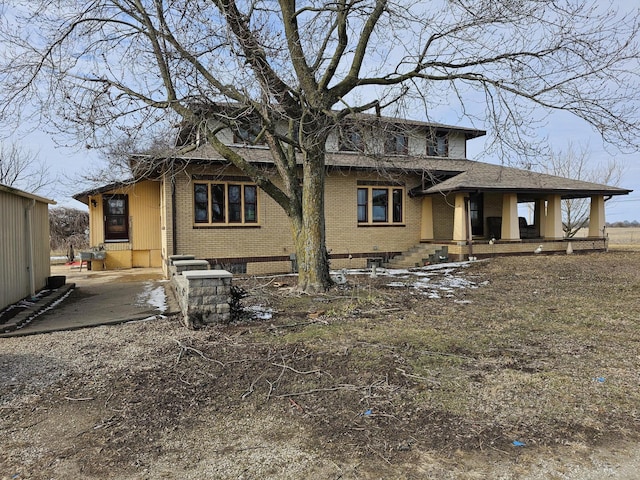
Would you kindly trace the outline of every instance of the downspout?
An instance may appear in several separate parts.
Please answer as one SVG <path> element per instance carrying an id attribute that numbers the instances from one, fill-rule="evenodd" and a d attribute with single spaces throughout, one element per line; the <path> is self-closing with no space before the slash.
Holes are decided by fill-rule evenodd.
<path id="1" fill-rule="evenodd" d="M 173 170 L 173 166 L 172 164 L 171 173 L 171 197 L 172 219 L 172 255 L 177 255 L 177 225 L 176 212 L 177 208 L 176 193 L 176 189 L 175 174 Z"/>
<path id="2" fill-rule="evenodd" d="M 34 260 L 34 250 L 32 218 L 32 212 L 36 202 L 35 199 L 31 199 L 28 204 L 25 210 L 26 229 L 28 245 L 27 260 L 27 266 L 29 277 L 28 279 L 29 283 L 29 290 L 31 298 L 35 297 L 35 283 Z"/>

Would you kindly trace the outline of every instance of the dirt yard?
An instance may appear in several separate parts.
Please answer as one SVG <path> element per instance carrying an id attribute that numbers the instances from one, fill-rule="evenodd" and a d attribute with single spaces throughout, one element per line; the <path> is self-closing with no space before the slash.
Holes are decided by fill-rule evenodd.
<path id="1" fill-rule="evenodd" d="M 636 479 L 640 468 L 640 252 L 613 251 L 606 254 L 539 256 L 497 259 L 415 271 L 348 274 L 346 283 L 325 295 L 300 296 L 293 293 L 291 277 L 234 279 L 250 294 L 242 302 L 254 315 L 232 325 L 193 331 L 185 330 L 175 318 L 0 340 L 0 479 L 312 479 Z"/>

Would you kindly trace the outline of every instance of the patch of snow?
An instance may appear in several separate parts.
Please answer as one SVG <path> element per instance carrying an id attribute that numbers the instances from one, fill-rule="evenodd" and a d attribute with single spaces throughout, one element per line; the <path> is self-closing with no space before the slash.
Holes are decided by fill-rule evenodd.
<path id="1" fill-rule="evenodd" d="M 263 320 L 270 320 L 273 316 L 273 311 L 271 308 L 265 307 L 261 305 L 255 305 L 253 306 L 249 306 L 245 308 L 245 310 L 251 312 L 256 319 Z"/>
<path id="2" fill-rule="evenodd" d="M 152 282 L 146 282 L 144 285 L 144 289 L 142 293 L 138 294 L 136 301 L 136 306 L 142 306 L 149 305 L 163 313 L 167 310 L 166 296 L 164 287 L 161 285 L 157 286 Z"/>
<path id="3" fill-rule="evenodd" d="M 385 275 L 399 279 L 385 284 L 390 287 L 410 288 L 430 298 L 442 298 L 439 292 L 446 293 L 445 297 L 453 297 L 453 292 L 457 290 L 471 288 L 478 288 L 477 284 L 459 275 L 459 269 L 469 266 L 469 262 L 457 262 L 453 263 L 441 264 L 427 266 L 409 270 L 405 269 L 385 270 L 379 273 Z M 413 278 L 413 281 L 407 282 L 398 281 L 399 280 Z M 439 270 L 435 274 L 434 270 Z"/>

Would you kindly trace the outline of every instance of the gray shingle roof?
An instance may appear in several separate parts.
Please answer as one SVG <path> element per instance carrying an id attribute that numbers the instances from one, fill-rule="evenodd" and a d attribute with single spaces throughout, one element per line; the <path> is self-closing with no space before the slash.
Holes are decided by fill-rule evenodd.
<path id="1" fill-rule="evenodd" d="M 428 172 L 445 178 L 432 185 L 426 185 L 424 189 L 413 189 L 412 194 L 424 195 L 462 191 L 487 191 L 520 192 L 534 194 L 558 194 L 566 198 L 594 195 L 624 195 L 633 191 L 627 189 L 540 173 L 516 168 L 462 159 L 420 156 L 372 156 L 349 152 L 328 152 L 326 156 L 327 167 L 370 170 L 403 171 L 414 173 Z M 232 148 L 250 162 L 269 164 L 274 163 L 267 147 L 245 147 L 240 146 Z M 221 156 L 209 145 L 204 145 L 178 158 L 211 162 L 224 162 Z"/>

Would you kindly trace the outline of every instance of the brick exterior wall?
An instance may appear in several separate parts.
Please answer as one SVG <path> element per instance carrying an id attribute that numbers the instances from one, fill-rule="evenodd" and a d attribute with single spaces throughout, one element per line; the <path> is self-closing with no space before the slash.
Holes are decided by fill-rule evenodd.
<path id="1" fill-rule="evenodd" d="M 246 261 L 246 273 L 251 274 L 290 272 L 293 267 L 289 257 L 295 252 L 288 218 L 280 206 L 262 191 L 258 190 L 258 225 L 235 226 L 201 226 L 194 223 L 193 176 L 203 175 L 224 177 L 243 176 L 241 172 L 232 167 L 210 166 L 192 166 L 176 175 L 176 249 L 173 245 L 170 180 L 164 181 L 162 190 L 167 201 L 162 201 L 163 258 L 176 254 L 192 254 L 197 258 L 206 259 L 225 268 Z M 357 226 L 357 194 L 358 182 L 386 181 L 373 173 L 356 171 L 332 171 L 327 174 L 325 203 L 327 248 L 333 258 L 331 264 L 332 268 L 363 267 L 367 265 L 367 258 L 382 257 L 407 249 L 420 241 L 421 202 L 420 198 L 409 198 L 408 191 L 420 183 L 420 178 L 414 175 L 393 179 L 404 184 L 404 224 L 395 226 Z"/>

